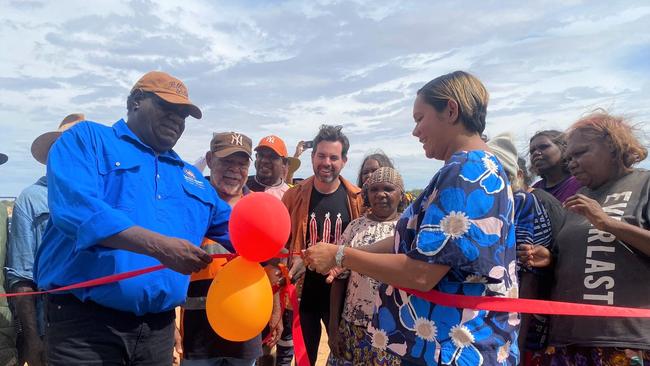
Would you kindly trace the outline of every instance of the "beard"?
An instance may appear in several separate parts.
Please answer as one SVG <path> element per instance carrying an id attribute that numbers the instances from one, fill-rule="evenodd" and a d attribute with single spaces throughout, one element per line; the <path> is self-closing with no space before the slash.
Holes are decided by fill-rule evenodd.
<path id="1" fill-rule="evenodd" d="M 315 178 L 324 183 L 328 184 L 334 182 L 337 178 L 338 180 L 339 174 L 340 172 L 334 171 L 336 170 L 331 170 L 330 174 L 325 175 L 320 173 L 320 168 L 315 174 Z"/>

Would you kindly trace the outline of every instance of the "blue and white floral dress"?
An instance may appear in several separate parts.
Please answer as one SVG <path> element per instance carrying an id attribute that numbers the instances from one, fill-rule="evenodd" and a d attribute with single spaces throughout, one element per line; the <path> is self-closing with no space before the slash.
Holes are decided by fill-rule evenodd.
<path id="1" fill-rule="evenodd" d="M 449 266 L 450 270 L 434 288 L 445 293 L 479 296 L 516 297 L 518 293 L 513 215 L 513 196 L 503 168 L 493 155 L 483 150 L 455 153 L 434 177 L 429 185 L 405 212 L 397 223 L 395 235 L 395 253 L 404 253 L 413 259 Z M 384 349 L 401 357 L 404 364 L 481 366 L 486 365 L 517 365 L 519 356 L 517 338 L 519 315 L 515 313 L 500 313 L 439 306 L 385 284 L 380 287 L 373 319 L 369 329 L 370 341 L 375 348 Z"/>

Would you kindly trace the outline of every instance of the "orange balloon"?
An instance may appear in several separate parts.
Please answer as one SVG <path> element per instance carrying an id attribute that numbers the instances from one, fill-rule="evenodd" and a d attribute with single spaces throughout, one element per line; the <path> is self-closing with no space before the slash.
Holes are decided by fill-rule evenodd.
<path id="1" fill-rule="evenodd" d="M 273 304 L 273 295 L 271 285 L 266 273 L 260 264 L 241 257 L 237 257 L 224 266 L 217 274 L 210 286 L 207 296 L 206 305 L 207 318 L 214 331 L 223 338 L 232 341 L 245 341 L 251 339 L 260 334 L 269 321 L 271 316 Z"/>

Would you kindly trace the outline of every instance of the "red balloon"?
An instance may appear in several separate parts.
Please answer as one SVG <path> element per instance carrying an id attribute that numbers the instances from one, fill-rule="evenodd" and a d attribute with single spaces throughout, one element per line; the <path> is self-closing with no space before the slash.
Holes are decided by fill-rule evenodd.
<path id="1" fill-rule="evenodd" d="M 231 214 L 229 224 L 230 238 L 237 253 L 246 259 L 256 262 L 265 261 L 277 255 L 285 245 L 290 235 L 291 223 L 288 211 L 283 203 L 275 197 L 269 194 L 261 192 L 255 192 L 242 197 L 235 205 Z"/>

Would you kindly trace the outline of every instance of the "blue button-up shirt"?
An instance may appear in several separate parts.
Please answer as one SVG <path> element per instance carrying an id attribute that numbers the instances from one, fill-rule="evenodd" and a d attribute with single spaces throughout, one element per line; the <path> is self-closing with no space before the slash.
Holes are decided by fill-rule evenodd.
<path id="1" fill-rule="evenodd" d="M 49 216 L 49 212 L 47 200 L 47 177 L 41 177 L 37 182 L 24 189 L 15 201 L 12 215 L 11 232 L 8 243 L 6 266 L 6 273 L 8 288 L 12 288 L 16 284 L 21 281 L 34 282 L 33 274 L 34 260 L 36 253 L 42 242 L 42 238 Z"/>
<path id="2" fill-rule="evenodd" d="M 152 257 L 124 250 L 110 248 L 100 245 L 101 241 L 133 226 L 138 226 L 167 236 L 185 239 L 199 246 L 204 236 L 223 244 L 231 250 L 227 227 L 231 209 L 218 195 L 196 168 L 185 162 L 173 151 L 157 154 L 134 134 L 121 119 L 112 128 L 91 122 L 82 122 L 67 131 L 55 142 L 48 156 L 47 175 L 48 179 L 50 216 L 41 247 L 37 255 L 35 273 L 38 286 L 44 289 L 50 289 L 113 274 L 160 264 Z M 115 283 L 72 291 L 81 301 L 90 300 L 105 306 L 137 314 L 154 313 L 172 309 L 184 301 L 190 277 L 165 269 Z"/>

